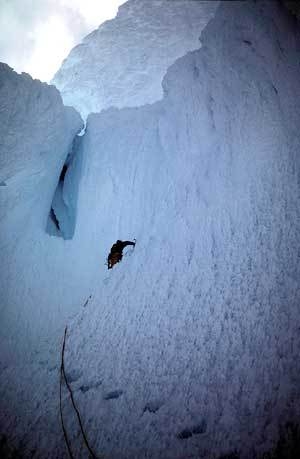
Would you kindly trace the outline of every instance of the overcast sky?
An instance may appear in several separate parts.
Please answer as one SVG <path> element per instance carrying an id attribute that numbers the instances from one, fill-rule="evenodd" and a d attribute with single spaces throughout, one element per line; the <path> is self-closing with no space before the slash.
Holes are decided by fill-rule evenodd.
<path id="1" fill-rule="evenodd" d="M 96 28 L 103 22 L 115 16 L 119 5 L 125 2 L 125 0 L 0 0 L 0 61 L 8 64 L 18 72 L 24 71 L 43 81 L 49 81 L 58 69 L 62 61 L 73 47 L 80 42 L 83 37 Z"/>

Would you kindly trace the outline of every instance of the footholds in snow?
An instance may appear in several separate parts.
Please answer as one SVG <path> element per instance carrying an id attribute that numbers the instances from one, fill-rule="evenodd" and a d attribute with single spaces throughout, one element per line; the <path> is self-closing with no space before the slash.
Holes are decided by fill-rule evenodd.
<path id="1" fill-rule="evenodd" d="M 104 400 L 108 400 L 115 399 L 119 398 L 123 393 L 123 391 L 121 390 L 117 390 L 109 392 L 104 396 Z"/>
<path id="2" fill-rule="evenodd" d="M 194 426 L 190 428 L 186 428 L 181 431 L 176 435 L 178 439 L 186 439 L 192 437 L 192 435 L 204 434 L 206 432 L 207 428 L 207 423 L 205 419 L 202 419 L 200 423 L 195 425 Z"/>
<path id="3" fill-rule="evenodd" d="M 80 391 L 84 393 L 90 390 L 90 386 L 88 385 L 83 385 L 79 387 Z"/>
<path id="4" fill-rule="evenodd" d="M 176 435 L 178 439 L 187 439 L 191 437 L 192 437 L 192 433 L 191 430 L 187 429 L 185 429 L 183 430 Z"/>
<path id="5" fill-rule="evenodd" d="M 161 408 L 162 404 L 161 402 L 157 401 L 149 401 L 145 406 L 143 410 L 143 412 L 145 412 L 147 411 L 151 413 L 155 413 Z"/>
<path id="6" fill-rule="evenodd" d="M 100 381 L 96 382 L 97 383 L 85 384 L 80 386 L 79 389 L 82 393 L 86 393 L 88 391 L 92 389 L 94 389 L 98 388 L 102 383 L 101 379 Z"/>

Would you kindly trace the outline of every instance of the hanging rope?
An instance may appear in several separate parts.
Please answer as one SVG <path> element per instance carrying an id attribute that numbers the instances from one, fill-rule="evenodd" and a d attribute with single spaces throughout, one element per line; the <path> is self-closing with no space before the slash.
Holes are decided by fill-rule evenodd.
<path id="1" fill-rule="evenodd" d="M 64 369 L 64 357 L 65 343 L 67 328 L 66 326 L 64 337 L 62 350 L 61 354 L 61 358 L 60 379 L 60 414 L 62 427 L 65 441 L 68 451 L 70 458 L 73 459 L 73 457 L 69 441 L 64 423 L 63 417 L 62 406 L 62 388 Z"/>
<path id="2" fill-rule="evenodd" d="M 61 361 L 61 367 L 60 390 L 60 408 L 62 425 L 63 431 L 69 454 L 71 459 L 73 459 L 73 457 L 70 446 L 63 420 L 62 411 L 61 397 L 62 391 L 62 380 L 64 379 L 65 383 L 70 395 L 72 405 L 76 413 L 81 432 L 84 442 L 89 452 L 93 459 L 97 459 L 97 457 L 91 448 L 84 430 L 79 411 L 76 405 L 71 387 L 67 380 L 64 363 L 64 356 L 65 346 L 67 331 L 67 327 L 65 327 L 64 337 L 62 350 Z"/>

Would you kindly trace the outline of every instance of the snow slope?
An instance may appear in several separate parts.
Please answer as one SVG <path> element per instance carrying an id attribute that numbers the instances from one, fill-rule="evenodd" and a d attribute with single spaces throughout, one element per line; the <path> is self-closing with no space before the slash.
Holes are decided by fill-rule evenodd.
<path id="1" fill-rule="evenodd" d="M 52 81 L 60 91 L 65 104 L 74 106 L 85 119 L 90 112 L 99 112 L 104 108 L 115 106 L 119 108 L 127 106 L 137 106 L 156 101 L 162 97 L 161 81 L 167 69 L 178 57 L 182 56 L 188 51 L 199 47 L 199 37 L 202 30 L 214 13 L 218 2 L 214 1 L 208 1 L 174 0 L 170 1 L 160 0 L 130 0 L 119 7 L 118 13 L 115 19 L 107 21 L 85 38 L 82 43 L 74 48 L 64 62 Z"/>
<path id="2" fill-rule="evenodd" d="M 86 134 L 72 146 L 80 165 L 69 172 L 66 187 L 72 195 L 73 173 L 78 185 L 77 222 L 73 239 L 68 241 L 39 232 L 38 239 L 29 221 L 19 229 L 19 243 L 13 247 L 13 235 L 0 251 L 10 260 L 8 273 L 2 277 L 10 307 L 18 305 L 21 323 L 6 312 L 8 327 L 1 326 L 1 349 L 5 358 L 1 363 L 1 429 L 23 457 L 67 457 L 58 417 L 59 370 L 61 342 L 65 323 L 69 324 L 65 355 L 66 371 L 91 444 L 99 457 L 116 458 L 214 458 L 237 450 L 241 458 L 252 458 L 270 448 L 277 438 L 280 423 L 299 420 L 299 231 L 299 152 L 300 140 L 299 35 L 287 13 L 274 2 L 223 2 L 201 36 L 202 48 L 189 53 L 171 65 L 163 81 L 164 98 L 160 101 L 137 108 L 113 108 L 88 116 Z M 55 146 L 63 153 L 50 173 L 52 182 L 47 191 L 47 205 L 34 221 L 46 220 L 56 184 L 72 138 L 69 128 L 61 122 L 54 132 L 60 135 L 60 127 L 70 134 Z M 88 458 L 68 397 L 64 391 L 64 411 L 75 457 Z M 117 238 L 128 239 L 137 237 L 137 248 L 128 250 L 122 262 L 109 272 L 104 264 L 108 251 Z M 27 133 L 24 112 L 21 118 L 23 136 Z M 33 206 L 33 190 L 30 186 L 30 210 Z M 12 221 L 4 230 L 18 228 Z M 45 104 L 44 110 L 47 120 L 51 118 Z M 17 123 L 17 111 L 9 122 Z M 73 125 L 73 137 L 80 125 Z M 22 208 L 20 197 L 14 201 Z"/>

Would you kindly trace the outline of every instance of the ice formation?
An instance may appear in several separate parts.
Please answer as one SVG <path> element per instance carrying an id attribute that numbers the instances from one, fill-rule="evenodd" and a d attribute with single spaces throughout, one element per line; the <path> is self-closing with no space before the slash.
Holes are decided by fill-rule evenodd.
<path id="1" fill-rule="evenodd" d="M 82 120 L 74 108 L 64 107 L 59 93 L 55 87 L 43 84 L 26 74 L 18 75 L 5 64 L 1 64 L 0 71 L 1 125 L 1 154 L 0 187 L 1 209 L 0 217 L 1 233 L 1 257 L 3 261 L 1 271 L 1 324 L 4 335 L 3 346 L 8 342 L 7 336 L 11 333 L 10 323 L 23 322 L 25 337 L 28 322 L 33 322 L 34 311 L 29 304 L 31 299 L 33 308 L 38 311 L 38 304 L 49 301 L 47 289 L 44 291 L 38 280 L 52 284 L 53 278 L 49 270 L 52 266 L 44 267 L 43 247 L 48 250 L 45 232 L 55 188 L 62 168 L 66 158 L 71 149 L 75 135 L 82 129 Z M 18 341 L 22 349 L 23 334 L 20 340 L 12 338 L 15 345 Z M 30 285 L 28 278 L 36 279 L 36 284 Z"/>
<path id="2" fill-rule="evenodd" d="M 17 446 L 23 457 L 60 457 L 67 457 L 58 419 L 58 381 L 61 341 L 66 322 L 68 326 L 65 357 L 67 376 L 74 393 L 91 444 L 99 457 L 126 459 L 146 457 L 163 459 L 236 457 L 251 459 L 270 449 L 278 438 L 280 425 L 299 420 L 300 387 L 299 382 L 299 296 L 300 176 L 299 33 L 291 16 L 275 2 L 236 2 L 223 2 L 201 36 L 202 48 L 189 52 L 171 65 L 163 79 L 163 99 L 140 107 L 112 108 L 88 116 L 86 133 L 73 144 L 73 154 L 80 164 L 69 171 L 65 199 L 76 189 L 77 222 L 71 241 L 41 233 L 61 170 L 80 124 L 72 113 L 74 123 L 65 125 L 68 112 L 59 104 L 60 121 L 53 131 L 50 122 L 42 138 L 49 139 L 58 155 L 53 166 L 49 166 L 49 185 L 39 172 L 29 180 L 39 180 L 36 191 L 29 183 L 28 206 L 23 206 L 20 191 L 10 188 L 16 204 L 16 218 L 23 222 L 21 227 L 8 220 L 10 201 L 5 201 L 3 220 L 7 234 L 0 251 L 9 259 L 8 273 L 1 276 L 8 286 L 0 314 L 9 317 L 7 329 L 0 328 L 5 360 L 1 365 L 1 423 L 10 443 Z M 64 411 L 75 457 L 88 457 L 68 396 L 64 397 Z M 109 272 L 103 263 L 114 240 L 137 238 L 135 250 L 129 249 L 121 262 Z M 38 143 L 30 135 L 37 135 L 30 118 L 13 111 L 10 120 L 14 132 L 21 129 L 30 146 Z M 27 315 L 26 330 L 8 310 L 17 303 L 22 319 Z M 2 178 L 1 192 L 10 192 L 9 166 Z M 47 104 L 41 108 L 47 120 L 55 121 Z M 39 210 L 33 222 L 26 220 L 37 204 Z M 17 359 L 11 349 L 13 339 L 19 343 Z M 64 135 L 62 144 L 55 143 L 61 128 Z M 17 168 L 11 175 L 12 185 L 18 176 Z M 31 347 L 21 354 L 30 337 Z M 28 173 L 37 164 L 28 162 Z M 22 172 L 26 161 L 18 161 Z M 37 170 L 44 170 L 42 159 Z"/>
<path id="3" fill-rule="evenodd" d="M 90 112 L 99 112 L 103 109 L 112 106 L 119 108 L 137 106 L 156 101 L 162 97 L 161 81 L 167 69 L 178 57 L 182 56 L 188 51 L 200 47 L 199 39 L 201 31 L 214 13 L 218 2 L 212 1 L 174 0 L 170 1 L 160 0 L 132 0 L 120 6 L 116 19 L 107 21 L 85 38 L 82 43 L 75 47 L 64 62 L 52 81 L 61 92 L 65 104 L 74 106 L 85 119 Z"/>

